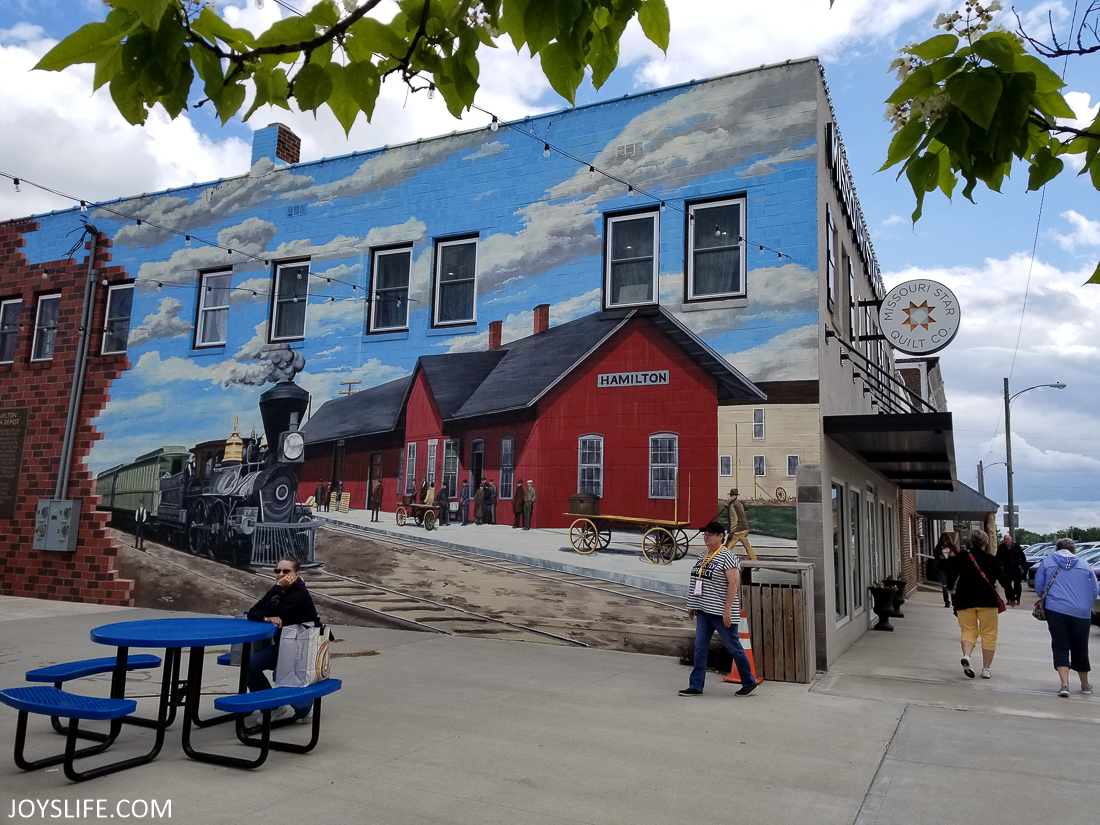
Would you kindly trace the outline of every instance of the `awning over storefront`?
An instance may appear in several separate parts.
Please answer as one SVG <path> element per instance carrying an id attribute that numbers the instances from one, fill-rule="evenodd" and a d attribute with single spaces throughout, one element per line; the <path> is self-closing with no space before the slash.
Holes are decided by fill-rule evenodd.
<path id="1" fill-rule="evenodd" d="M 902 488 L 925 490 L 956 490 L 957 484 L 953 438 L 952 417 L 950 413 L 911 413 L 907 414 L 846 415 L 824 416 L 824 432 L 831 439 L 860 458 L 878 472 Z"/>
<path id="2" fill-rule="evenodd" d="M 956 491 L 938 490 L 919 490 L 916 494 L 916 508 L 919 515 L 934 519 L 958 521 L 984 521 L 988 515 L 997 512 L 1000 505 L 960 481 Z"/>

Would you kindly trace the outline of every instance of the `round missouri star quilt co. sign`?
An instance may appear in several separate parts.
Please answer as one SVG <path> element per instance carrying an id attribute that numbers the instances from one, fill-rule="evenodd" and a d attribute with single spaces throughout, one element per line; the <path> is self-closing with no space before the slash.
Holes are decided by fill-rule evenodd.
<path id="1" fill-rule="evenodd" d="M 911 355 L 930 355 L 943 349 L 953 340 L 960 327 L 960 309 L 958 299 L 945 285 L 926 279 L 915 279 L 896 286 L 887 293 L 879 309 L 879 320 L 882 333 L 896 350 Z"/>

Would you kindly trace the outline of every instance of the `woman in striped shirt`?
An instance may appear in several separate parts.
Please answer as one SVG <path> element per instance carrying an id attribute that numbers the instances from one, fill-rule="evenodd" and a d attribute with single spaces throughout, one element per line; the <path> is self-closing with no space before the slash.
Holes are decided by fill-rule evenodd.
<path id="1" fill-rule="evenodd" d="M 740 579 L 740 562 L 733 550 L 724 547 L 725 530 L 723 525 L 713 520 L 702 529 L 706 550 L 699 558 L 691 572 L 690 593 L 687 604 L 689 618 L 696 619 L 696 632 L 693 669 L 690 676 L 689 687 L 678 692 L 680 696 L 697 696 L 703 693 L 710 642 L 715 630 L 731 653 L 741 679 L 742 686 L 735 694 L 747 697 L 757 686 L 747 657 L 739 639 L 736 619 L 740 617 L 739 589 Z"/>

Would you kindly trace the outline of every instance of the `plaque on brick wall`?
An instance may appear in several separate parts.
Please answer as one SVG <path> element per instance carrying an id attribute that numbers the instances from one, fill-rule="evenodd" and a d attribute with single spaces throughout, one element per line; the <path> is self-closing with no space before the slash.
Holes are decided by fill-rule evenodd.
<path id="1" fill-rule="evenodd" d="M 27 408 L 0 408 L 0 518 L 14 518 L 16 499 L 19 489 L 19 480 L 27 422 Z"/>

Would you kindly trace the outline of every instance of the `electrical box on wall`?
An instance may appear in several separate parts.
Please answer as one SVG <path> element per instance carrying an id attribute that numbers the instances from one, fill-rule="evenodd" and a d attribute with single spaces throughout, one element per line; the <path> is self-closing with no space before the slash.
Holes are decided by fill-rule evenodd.
<path id="1" fill-rule="evenodd" d="M 75 552 L 78 537 L 81 500 L 39 500 L 36 511 L 33 549 L 65 552 Z"/>

